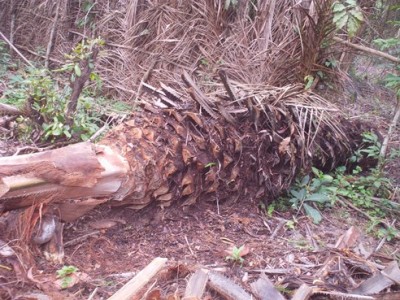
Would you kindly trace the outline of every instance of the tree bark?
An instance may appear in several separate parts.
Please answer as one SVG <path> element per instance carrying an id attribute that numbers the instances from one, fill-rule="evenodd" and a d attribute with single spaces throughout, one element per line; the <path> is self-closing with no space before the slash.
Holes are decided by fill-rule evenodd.
<path id="1" fill-rule="evenodd" d="M 83 206 L 87 207 L 88 203 L 83 200 L 90 198 L 96 198 L 100 201 L 90 201 L 93 208 L 98 203 L 102 203 L 101 198 L 114 199 L 119 199 L 124 196 L 117 193 L 122 190 L 129 167 L 125 159 L 110 147 L 85 143 L 81 143 L 58 149 L 40 153 L 0 158 L 0 204 L 4 211 L 41 204 L 50 205 L 56 205 L 70 201 L 83 201 Z M 66 206 L 61 212 L 61 218 L 64 210 L 67 217 L 62 219 L 69 221 L 82 215 L 83 210 L 70 210 L 72 206 Z"/>

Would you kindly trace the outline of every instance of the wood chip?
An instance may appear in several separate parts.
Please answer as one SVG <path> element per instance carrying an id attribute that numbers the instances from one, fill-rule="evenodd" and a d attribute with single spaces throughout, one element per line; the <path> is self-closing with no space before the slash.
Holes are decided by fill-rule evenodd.
<path id="1" fill-rule="evenodd" d="M 292 300 L 306 300 L 311 296 L 313 292 L 313 288 L 309 286 L 306 284 L 302 284 L 299 289 L 297 289 L 292 298 Z"/>
<path id="2" fill-rule="evenodd" d="M 252 299 L 252 296 L 246 292 L 246 291 L 231 280 L 225 277 L 220 274 L 213 272 L 209 272 L 209 286 L 228 300 L 247 300 Z"/>
<path id="3" fill-rule="evenodd" d="M 282 295 L 275 287 L 265 274 L 262 274 L 258 280 L 250 284 L 252 291 L 256 296 L 262 300 L 268 300 L 272 299 L 277 300 L 285 300 L 285 299 Z"/>
<path id="4" fill-rule="evenodd" d="M 157 257 L 148 265 L 142 270 L 133 278 L 129 281 L 120 289 L 107 300 L 127 300 L 136 299 L 139 295 L 140 290 L 162 269 L 168 260 L 167 258 Z"/>
<path id="5" fill-rule="evenodd" d="M 184 298 L 181 300 L 201 300 L 208 280 L 208 274 L 207 270 L 199 269 L 191 276 L 185 290 Z"/>

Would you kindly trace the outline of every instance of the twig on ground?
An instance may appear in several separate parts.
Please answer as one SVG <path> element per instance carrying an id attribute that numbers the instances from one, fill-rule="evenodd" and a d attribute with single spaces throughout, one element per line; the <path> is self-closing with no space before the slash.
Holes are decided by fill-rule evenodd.
<path id="1" fill-rule="evenodd" d="M 27 52 L 33 55 L 41 58 L 46 59 L 46 56 L 39 54 L 36 52 L 32 50 L 28 49 L 28 48 L 18 44 L 14 44 L 19 48 L 22 49 Z M 49 57 L 48 60 L 56 63 L 63 64 L 63 62 L 57 59 Z"/>
<path id="2" fill-rule="evenodd" d="M 97 138 L 108 128 L 109 128 L 110 124 L 117 118 L 117 116 L 113 116 L 110 120 L 106 120 L 108 121 L 95 133 L 88 139 L 88 142 L 92 142 Z M 127 117 L 125 116 L 123 116 L 121 120 L 121 122 Z"/>
<path id="3" fill-rule="evenodd" d="M 319 250 L 319 247 L 317 243 L 313 237 L 313 231 L 312 233 L 311 229 L 308 224 L 305 224 L 307 233 L 310 241 L 314 249 L 315 250 Z"/>
<path id="4" fill-rule="evenodd" d="M 36 152 L 41 152 L 49 149 L 47 148 L 40 148 L 36 146 L 26 146 L 18 148 L 16 152 L 12 155 L 15 156 L 19 155 L 22 151 L 29 150 L 34 150 Z"/>
<path id="5" fill-rule="evenodd" d="M 98 290 L 98 287 L 96 287 L 93 292 L 92 292 L 88 298 L 88 300 L 92 300 L 96 294 Z"/>
<path id="6" fill-rule="evenodd" d="M 100 233 L 101 232 L 97 230 L 97 231 L 92 232 L 79 237 L 64 243 L 64 247 L 67 248 L 65 247 L 73 246 L 81 242 L 82 242 L 88 238 L 92 236 L 96 235 Z"/>
<path id="7" fill-rule="evenodd" d="M 282 228 L 287 221 L 287 220 L 279 218 L 280 222 L 279 223 L 270 237 L 270 239 L 274 239 L 278 233 Z"/>
<path id="8" fill-rule="evenodd" d="M 0 103 L 0 115 L 23 115 L 24 113 L 22 112 L 17 108 L 11 105 L 3 103 Z"/>
<path id="9" fill-rule="evenodd" d="M 184 237 L 190 251 L 193 256 L 195 256 L 194 252 L 192 251 L 194 250 L 192 250 L 186 235 Z"/>

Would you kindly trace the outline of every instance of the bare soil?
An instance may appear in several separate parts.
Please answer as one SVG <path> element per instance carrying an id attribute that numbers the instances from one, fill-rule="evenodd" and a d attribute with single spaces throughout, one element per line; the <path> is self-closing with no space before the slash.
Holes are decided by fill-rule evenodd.
<path id="1" fill-rule="evenodd" d="M 39 286 L 46 287 L 56 295 L 55 299 L 88 299 L 89 295 L 97 288 L 97 293 L 93 299 L 106 299 L 114 293 L 136 273 L 142 269 L 157 256 L 169 258 L 168 267 L 152 284 L 152 289 L 160 289 L 162 295 L 182 295 L 190 273 L 200 266 L 219 271 L 249 291 L 249 283 L 257 279 L 261 269 L 285 269 L 279 274 L 268 274 L 269 278 L 284 290 L 297 287 L 303 282 L 311 284 L 314 279 L 313 274 L 323 265 L 341 234 L 352 226 L 357 226 L 364 233 L 367 229 L 366 221 L 354 211 L 339 207 L 323 211 L 324 219 L 320 225 L 313 224 L 310 219 L 292 211 L 274 212 L 270 218 L 259 210 L 256 204 L 243 198 L 241 202 L 220 204 L 203 202 L 184 209 L 177 203 L 172 207 L 164 209 L 154 206 L 138 211 L 121 208 L 111 208 L 105 205 L 95 210 L 73 223 L 66 225 L 64 239 L 66 244 L 64 265 L 75 265 L 81 272 L 87 274 L 90 278 L 60 292 L 53 290 L 47 280 L 54 278 L 55 271 L 61 268 L 62 264 L 52 264 L 38 256 L 36 260 L 38 269 L 34 273 Z M 13 297 L 38 290 L 34 283 L 14 282 L 11 278 L 13 272 L 5 268 L 0 268 L 1 288 L 7 290 Z M 227 249 L 232 245 L 246 245 L 250 250 L 243 263 L 226 261 Z M 393 254 L 399 247 L 399 242 L 386 242 L 381 250 L 374 255 L 382 262 L 389 261 Z M 373 232 L 362 237 L 364 247 L 372 251 L 379 243 Z M 88 234 L 84 241 L 68 246 L 70 242 Z M 214 292 L 208 291 L 209 299 L 219 299 Z M 288 221 L 295 221 L 291 229 Z M 1 300 L 8 294 L 3 291 Z M 110 226 L 108 229 L 97 229 Z"/>

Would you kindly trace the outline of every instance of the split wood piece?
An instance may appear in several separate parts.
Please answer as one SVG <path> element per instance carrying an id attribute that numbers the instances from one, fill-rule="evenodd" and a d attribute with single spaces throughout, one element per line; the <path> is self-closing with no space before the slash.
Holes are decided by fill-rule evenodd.
<path id="1" fill-rule="evenodd" d="M 129 281 L 120 289 L 107 300 L 129 300 L 136 299 L 140 297 L 139 293 L 146 284 L 164 267 L 168 259 L 166 258 L 157 257 L 134 277 Z"/>
<path id="2" fill-rule="evenodd" d="M 201 300 L 208 280 L 208 272 L 207 270 L 199 269 L 191 276 L 186 287 L 184 297 L 182 300 Z"/>
<path id="3" fill-rule="evenodd" d="M 200 105 L 212 118 L 217 119 L 217 114 L 213 111 L 211 107 L 209 106 L 210 102 L 206 96 L 197 86 L 186 71 L 184 71 L 182 75 L 182 80 L 186 83 L 188 87 L 192 89 L 193 90 L 189 93 L 193 99 L 200 104 Z"/>
<path id="4" fill-rule="evenodd" d="M 351 292 L 355 294 L 365 295 L 369 295 L 378 294 L 378 293 L 394 284 L 400 284 L 400 270 L 398 265 L 396 261 L 393 261 L 383 270 L 370 278 L 366 280 L 358 287 Z"/>
<path id="5" fill-rule="evenodd" d="M 53 202 L 59 204 L 74 200 L 85 202 L 85 198 L 102 198 L 92 201 L 88 201 L 81 206 L 76 203 L 68 203 L 72 206 L 81 208 L 85 205 L 92 207 L 103 202 L 103 199 L 113 199 L 120 200 L 125 197 L 127 192 L 124 185 L 129 171 L 129 164 L 121 155 L 110 147 L 92 144 L 87 142 L 68 146 L 63 148 L 32 154 L 0 158 L 0 202 L 6 210 L 29 206 L 40 198 L 42 202 L 46 196 L 47 203 Z"/>
<path id="6" fill-rule="evenodd" d="M 296 291 L 293 296 L 291 300 L 307 300 L 313 293 L 313 287 L 311 287 L 306 284 L 302 284 Z"/>
<path id="7" fill-rule="evenodd" d="M 174 101 L 170 100 L 166 93 L 165 93 L 162 91 L 161 91 L 147 83 L 143 82 L 142 85 L 143 87 L 160 98 L 160 99 L 170 105 L 165 105 L 162 107 L 160 108 L 166 108 L 171 106 L 177 108 L 178 108 L 178 106 Z M 158 104 L 157 106 L 159 106 Z"/>
<path id="8" fill-rule="evenodd" d="M 177 101 L 179 101 L 182 97 L 182 95 L 174 89 L 168 86 L 161 82 L 160 81 L 160 85 L 162 89 L 166 96 L 172 100 Z"/>
<path id="9" fill-rule="evenodd" d="M 361 234 L 360 230 L 356 227 L 352 226 L 346 231 L 346 233 L 341 236 L 340 236 L 335 245 L 336 250 L 337 249 L 346 249 L 356 247 L 360 238 Z"/>
<path id="10" fill-rule="evenodd" d="M 55 263 L 63 264 L 64 255 L 63 234 L 64 223 L 61 223 L 57 218 L 55 225 L 55 230 L 53 235 L 49 242 L 45 245 L 45 249 L 44 254 L 46 259 Z"/>
<path id="11" fill-rule="evenodd" d="M 250 284 L 252 291 L 259 299 L 264 300 L 268 300 L 272 299 L 277 300 L 285 300 L 285 299 L 282 295 L 275 287 L 265 274 L 261 274 L 260 278 L 256 281 Z"/>
<path id="12" fill-rule="evenodd" d="M 252 296 L 246 292 L 246 291 L 231 280 L 218 273 L 214 272 L 209 272 L 209 286 L 228 300 L 247 300 L 252 299 Z"/>

